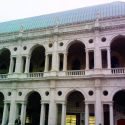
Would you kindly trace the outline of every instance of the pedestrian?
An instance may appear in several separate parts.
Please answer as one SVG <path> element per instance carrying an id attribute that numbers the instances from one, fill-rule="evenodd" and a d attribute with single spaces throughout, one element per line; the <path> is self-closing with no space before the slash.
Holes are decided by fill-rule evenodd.
<path id="1" fill-rule="evenodd" d="M 15 121 L 15 125 L 21 125 L 21 121 L 19 116 Z"/>

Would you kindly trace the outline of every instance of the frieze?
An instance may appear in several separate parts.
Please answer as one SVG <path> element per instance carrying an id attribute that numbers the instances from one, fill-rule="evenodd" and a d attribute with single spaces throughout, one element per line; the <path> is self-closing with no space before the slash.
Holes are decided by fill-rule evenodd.
<path id="1" fill-rule="evenodd" d="M 61 37 L 61 35 L 66 35 L 64 34 L 68 35 L 72 34 L 87 33 L 94 33 L 95 30 L 99 30 L 100 32 L 102 31 L 106 31 L 116 29 L 121 29 L 125 28 L 125 24 L 120 24 L 122 25 L 105 25 L 104 27 L 102 26 L 96 27 L 94 26 L 86 29 L 84 26 L 82 29 L 77 30 L 73 29 L 75 30 L 67 30 L 60 32 L 50 32 L 50 34 L 48 33 L 49 34 L 41 33 L 42 34 L 38 33 L 38 34 L 34 32 L 34 34 L 32 31 L 32 36 L 29 32 L 30 35 L 27 35 L 27 36 L 23 34 L 21 35 L 23 36 L 20 36 L 16 34 L 16 36 L 12 35 L 11 38 L 9 33 L 9 38 L 7 39 L 4 38 L 3 40 L 1 37 L 0 43 L 15 42 L 20 41 L 18 40 L 24 41 L 37 39 L 41 39 L 43 38 L 56 36 Z"/>

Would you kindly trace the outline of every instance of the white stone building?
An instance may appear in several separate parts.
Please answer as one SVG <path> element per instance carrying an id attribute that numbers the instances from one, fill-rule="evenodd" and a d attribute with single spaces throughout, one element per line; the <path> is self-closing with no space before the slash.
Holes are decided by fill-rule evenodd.
<path id="1" fill-rule="evenodd" d="M 0 123 L 3 125 L 14 125 L 16 118 L 20 116 L 21 121 L 21 125 L 125 125 L 125 50 L 125 2 L 112 2 L 114 3 L 105 4 L 57 13 L 45 15 L 12 21 L 0 23 Z"/>

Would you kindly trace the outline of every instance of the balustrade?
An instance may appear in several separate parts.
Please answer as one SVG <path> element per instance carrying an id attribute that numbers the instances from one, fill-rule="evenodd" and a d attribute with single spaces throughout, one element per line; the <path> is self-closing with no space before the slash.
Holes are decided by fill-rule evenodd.
<path id="1" fill-rule="evenodd" d="M 8 78 L 8 74 L 0 74 L 0 79 L 7 79 Z"/>
<path id="2" fill-rule="evenodd" d="M 111 71 L 112 74 L 125 74 L 125 68 L 112 68 Z"/>
<path id="3" fill-rule="evenodd" d="M 83 76 L 87 75 L 85 76 L 91 75 L 95 75 L 93 71 L 94 71 L 94 69 L 92 70 L 74 70 L 62 71 L 56 72 L 56 76 L 53 72 L 40 72 L 26 73 L 21 73 L 5 74 L 0 74 L 0 78 L 2 81 L 2 79 L 17 78 L 21 78 L 19 79 L 24 78 L 40 78 L 52 76 L 64 77 L 67 76 Z M 101 72 L 99 73 L 106 74 L 113 74 L 111 75 L 120 74 L 125 74 L 125 68 L 113 68 L 111 69 L 104 69 L 100 70 Z M 45 73 L 49 74 L 47 75 L 45 75 Z"/>
<path id="4" fill-rule="evenodd" d="M 68 76 L 84 76 L 85 74 L 85 70 L 73 70 L 71 71 L 67 71 L 66 74 Z"/>
<path id="5" fill-rule="evenodd" d="M 43 72 L 36 72 L 34 73 L 28 73 L 27 76 L 29 78 L 39 78 L 43 77 Z"/>

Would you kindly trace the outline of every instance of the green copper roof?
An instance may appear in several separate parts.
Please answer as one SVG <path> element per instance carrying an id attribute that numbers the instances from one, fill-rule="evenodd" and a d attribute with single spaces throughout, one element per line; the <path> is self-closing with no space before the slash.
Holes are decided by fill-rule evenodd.
<path id="1" fill-rule="evenodd" d="M 121 16 L 125 16 L 125 2 L 112 2 L 114 3 L 105 4 L 94 6 L 81 8 L 73 10 L 66 11 L 57 13 L 50 14 L 33 17 L 22 19 L 11 21 L 0 23 L 0 33 L 15 32 L 20 30 L 22 24 L 24 30 L 28 30 L 40 28 L 44 28 L 53 26 L 57 24 L 58 22 L 58 25 L 62 25 L 76 23 L 81 22 L 92 21 L 96 19 L 97 15 L 98 12 L 99 14 L 101 19 L 108 18 L 118 17 Z"/>

